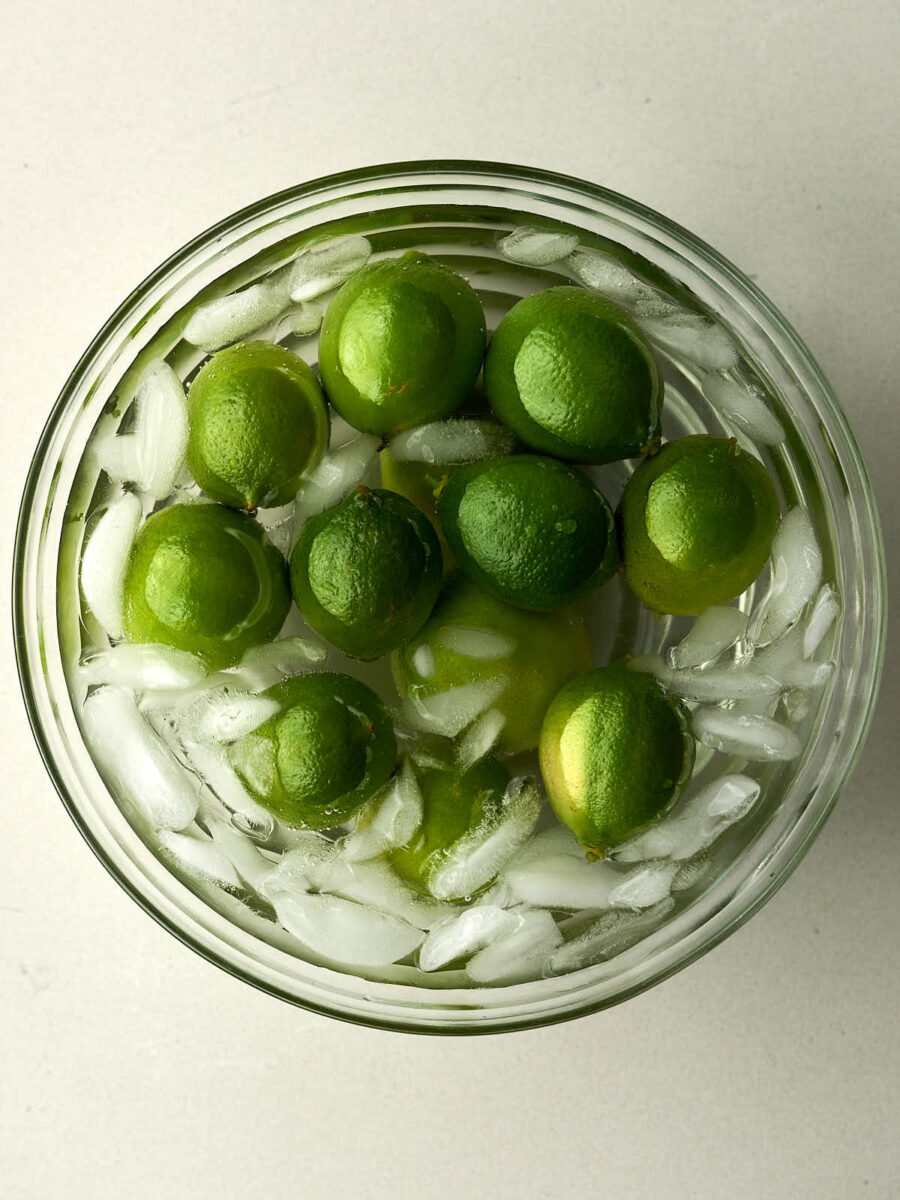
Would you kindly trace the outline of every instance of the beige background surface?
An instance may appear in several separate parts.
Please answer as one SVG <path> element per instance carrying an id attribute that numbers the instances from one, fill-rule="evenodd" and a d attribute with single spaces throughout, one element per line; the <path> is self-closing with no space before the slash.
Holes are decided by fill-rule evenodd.
<path id="1" fill-rule="evenodd" d="M 40 765 L 20 701 L 3 614 L 0 910 L 0 1193 L 9 1200 L 55 1198 L 456 1198 L 856 1198 L 900 1195 L 898 1152 L 898 657 L 894 647 L 871 740 L 842 803 L 800 870 L 746 929 L 677 978 L 613 1011 L 545 1032 L 451 1042 L 369 1032 L 295 1011 L 214 970 L 157 927 L 116 886 L 77 837 Z M 385 160 L 449 155 L 519 161 L 584 176 L 634 196 L 690 227 L 750 273 L 799 327 L 843 398 L 878 489 L 895 583 L 898 554 L 898 263 L 900 172 L 896 78 L 900 33 L 896 2 L 813 0 L 462 3 L 161 0 L 154 4 L 58 3 L 6 7 L 0 75 L 2 197 L 2 562 L 8 572 L 14 517 L 29 457 L 52 401 L 82 349 L 121 298 L 166 255 L 211 222 L 262 195 L 318 174 Z"/>

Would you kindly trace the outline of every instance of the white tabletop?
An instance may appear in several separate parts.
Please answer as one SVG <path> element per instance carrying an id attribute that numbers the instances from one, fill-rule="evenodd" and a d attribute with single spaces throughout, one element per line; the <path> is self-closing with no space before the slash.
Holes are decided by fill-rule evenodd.
<path id="1" fill-rule="evenodd" d="M 435 1200 L 457 1198 L 850 1198 L 900 1195 L 898 1152 L 898 657 L 894 646 L 871 739 L 844 798 L 803 865 L 753 922 L 707 957 L 662 986 L 608 1013 L 529 1034 L 449 1041 L 372 1032 L 297 1011 L 215 970 L 158 927 L 112 882 L 78 837 L 44 773 L 25 721 L 6 632 L 3 645 L 3 837 L 0 859 L 0 1188 L 5 1199 L 219 1197 Z M 895 86 L 900 34 L 895 0 L 621 1 L 467 0 L 427 5 L 414 0 L 158 1 L 153 4 L 57 3 L 6 7 L 0 64 L 3 288 L 2 387 L 3 562 L 8 570 L 14 517 L 29 458 L 51 403 L 83 348 L 117 303 L 164 257 L 210 223 L 258 197 L 316 175 L 380 161 L 448 156 L 528 163 L 592 179 L 637 198 L 688 226 L 749 272 L 800 329 L 842 398 L 878 489 L 894 581 L 898 555 L 898 269 L 900 170 Z"/>

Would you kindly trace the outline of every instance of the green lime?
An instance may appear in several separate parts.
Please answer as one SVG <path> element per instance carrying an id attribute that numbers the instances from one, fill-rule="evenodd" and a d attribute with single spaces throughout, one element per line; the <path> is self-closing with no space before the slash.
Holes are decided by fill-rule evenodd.
<path id="1" fill-rule="evenodd" d="M 437 535 L 427 518 L 408 500 L 390 491 L 358 487 L 336 506 L 306 521 L 291 558 L 291 583 L 295 602 L 310 626 L 345 653 L 361 659 L 373 659 L 401 645 L 419 630 L 432 610 L 441 587 L 442 563 Z"/>
<path id="2" fill-rule="evenodd" d="M 457 408 L 466 399 L 480 369 L 485 349 L 485 318 L 476 293 L 461 276 L 420 252 L 410 251 L 398 258 L 372 263 L 354 273 L 340 289 L 325 314 L 319 341 L 319 361 L 324 387 L 333 406 L 352 425 L 369 433 L 387 434 L 443 416 Z"/>
<path id="3" fill-rule="evenodd" d="M 256 522 L 248 516 L 211 503 L 192 503 L 169 506 L 150 516 L 137 534 L 128 564 L 124 587 L 126 636 L 132 641 L 165 644 L 199 655 L 212 670 L 232 665 L 251 647 L 276 637 L 291 606 L 287 564 Z"/>
<path id="4" fill-rule="evenodd" d="M 511 778 L 502 763 L 492 758 L 483 759 L 464 772 L 460 772 L 453 764 L 451 755 L 434 754 L 425 765 L 417 765 L 415 772 L 423 798 L 424 815 L 422 823 L 409 843 L 391 854 L 391 862 L 396 872 L 419 890 L 427 891 L 431 873 L 443 862 L 454 843 L 481 824 L 481 820 L 500 814 L 504 794 Z"/>
<path id="5" fill-rule="evenodd" d="M 454 737 L 486 710 L 494 710 L 505 718 L 496 746 L 499 751 L 513 753 L 537 746 L 543 715 L 552 697 L 565 682 L 591 665 L 590 643 L 583 622 L 570 608 L 548 613 L 532 613 L 506 606 L 459 573 L 449 579 L 432 615 L 418 634 L 391 658 L 394 675 L 409 720 L 423 730 Z"/>
<path id="6" fill-rule="evenodd" d="M 577 287 L 558 287 L 538 293 L 519 301 L 504 317 L 490 341 L 484 368 L 485 388 L 494 411 L 527 444 L 544 453 L 581 463 L 604 463 L 643 454 L 659 435 L 663 388 L 659 368 L 648 340 L 627 313 L 611 302 Z"/>
<path id="7" fill-rule="evenodd" d="M 735 598 L 758 576 L 769 556 L 779 514 L 778 500 L 770 478 L 759 460 L 740 449 L 735 440 L 696 434 L 666 444 L 659 453 L 640 464 L 624 490 L 617 513 L 623 545 L 626 580 L 635 594 L 654 611 L 684 615 L 701 614 L 708 606 L 725 604 Z"/>
<path id="8" fill-rule="evenodd" d="M 384 487 L 404 497 L 417 507 L 430 521 L 438 538 L 444 563 L 449 566 L 454 562 L 453 555 L 436 514 L 436 497 L 446 484 L 453 468 L 432 464 L 395 459 L 387 446 L 379 453 L 381 480 Z"/>
<path id="9" fill-rule="evenodd" d="M 694 749 L 685 708 L 667 694 L 651 676 L 628 670 L 623 662 L 584 673 L 564 686 L 554 698 L 545 715 L 540 741 L 540 764 L 550 802 L 558 817 L 589 850 L 602 857 L 607 850 L 636 835 L 669 808 L 692 771 Z"/>
<path id="10" fill-rule="evenodd" d="M 375 692 L 364 683 L 342 674 L 322 672 L 292 677 L 262 693 L 280 704 L 280 712 L 230 747 L 231 762 L 251 792 L 270 812 L 291 827 L 322 829 L 339 825 L 364 806 L 391 775 L 396 765 L 396 741 L 389 715 Z"/>
<path id="11" fill-rule="evenodd" d="M 209 496 L 225 504 L 249 510 L 286 504 L 295 496 L 303 473 L 318 464 L 328 440 L 328 417 L 324 398 L 314 373 L 300 357 L 277 345 L 255 341 L 238 344 L 215 354 L 200 371 L 190 386 L 188 465 L 198 484 Z"/>
<path id="12" fill-rule="evenodd" d="M 467 465 L 456 470 L 436 504 L 446 537 L 462 569 L 486 591 L 506 603 L 529 610 L 547 611 L 570 604 L 612 576 L 619 562 L 612 512 L 603 496 L 583 473 L 554 459 L 532 455 L 521 455 Z"/>

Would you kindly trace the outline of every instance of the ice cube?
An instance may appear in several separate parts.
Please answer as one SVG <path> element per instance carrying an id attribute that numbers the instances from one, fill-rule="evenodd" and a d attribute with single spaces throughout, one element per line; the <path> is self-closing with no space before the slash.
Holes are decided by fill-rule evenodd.
<path id="1" fill-rule="evenodd" d="M 388 446 L 391 456 L 398 461 L 408 461 L 439 465 L 452 465 L 505 456 L 511 453 L 515 444 L 515 436 L 509 429 L 495 421 L 474 419 L 452 418 L 447 420 L 430 423 L 400 432 L 390 439 Z"/>
<path id="2" fill-rule="evenodd" d="M 324 662 L 327 652 L 324 644 L 314 639 L 295 636 L 283 638 L 251 648 L 244 654 L 238 666 L 237 673 L 241 681 L 252 691 L 262 691 L 285 679 L 306 672 L 311 666 Z"/>
<path id="3" fill-rule="evenodd" d="M 504 714 L 495 709 L 490 709 L 472 724 L 460 740 L 457 749 L 457 762 L 461 770 L 465 771 L 492 751 L 500 736 L 506 721 Z"/>
<path id="4" fill-rule="evenodd" d="M 674 668 L 683 669 L 704 666 L 714 661 L 746 634 L 748 617 L 737 608 L 726 606 L 712 606 L 704 611 L 697 619 L 685 637 L 668 651 L 669 665 Z"/>
<path id="5" fill-rule="evenodd" d="M 491 706 L 504 690 L 508 682 L 505 676 L 493 676 L 486 679 L 478 680 L 427 695 L 412 694 L 402 703 L 401 717 L 420 732 L 434 733 L 453 738 Z"/>
<path id="6" fill-rule="evenodd" d="M 840 604 L 831 585 L 825 584 L 820 590 L 812 609 L 802 640 L 802 654 L 804 658 L 811 658 L 816 652 L 840 612 Z"/>
<path id="7" fill-rule="evenodd" d="M 240 878 L 231 860 L 221 847 L 212 841 L 204 840 L 186 834 L 165 830 L 159 832 L 159 841 L 164 850 L 175 859 L 178 864 L 190 874 L 202 880 L 215 882 L 227 887 L 240 887 Z"/>
<path id="8" fill-rule="evenodd" d="M 727 371 L 737 366 L 739 359 L 738 350 L 733 340 L 723 328 L 708 318 L 681 310 L 668 317 L 642 317 L 639 322 L 646 336 L 677 358 L 683 358 L 696 367 L 713 371 Z"/>
<path id="9" fill-rule="evenodd" d="M 136 429 L 139 472 L 135 478 L 138 488 L 156 500 L 162 500 L 171 493 L 184 465 L 188 441 L 188 407 L 183 385 L 173 369 L 162 359 L 147 368 L 141 376 L 136 397 Z"/>
<path id="10" fill-rule="evenodd" d="M 612 850 L 609 857 L 621 862 L 638 862 L 663 858 L 681 861 L 691 858 L 709 846 L 727 827 L 743 817 L 758 799 L 761 790 L 758 782 L 744 775 L 729 774 L 712 781 L 678 806 L 673 813 L 656 822 L 647 830 Z"/>
<path id="11" fill-rule="evenodd" d="M 466 958 L 519 928 L 521 924 L 521 917 L 495 905 L 485 904 L 466 910 L 459 915 L 447 918 L 434 926 L 420 948 L 418 959 L 420 969 L 427 972 L 436 970 L 455 960 Z"/>
<path id="12" fill-rule="evenodd" d="M 379 439 L 373 435 L 360 434 L 336 449 L 329 451 L 315 469 L 304 481 L 297 495 L 294 523 L 296 533 L 304 521 L 334 506 L 361 482 L 374 458 L 380 444 Z"/>
<path id="13" fill-rule="evenodd" d="M 588 927 L 586 931 L 557 950 L 551 957 L 545 974 L 559 975 L 607 960 L 624 951 L 655 930 L 673 908 L 675 902 L 669 897 L 653 907 L 639 912 L 624 910 L 613 910 L 602 915 Z"/>
<path id="14" fill-rule="evenodd" d="M 703 392 L 713 406 L 751 439 L 761 444 L 772 445 L 781 443 L 785 438 L 785 432 L 779 420 L 771 411 L 762 395 L 753 387 L 718 376 L 707 376 L 702 385 Z"/>
<path id="15" fill-rule="evenodd" d="M 378 804 L 377 812 L 369 825 L 348 835 L 343 841 L 343 852 L 348 861 L 357 861 L 375 857 L 389 849 L 407 844 L 421 823 L 424 811 L 423 798 L 414 772 L 407 758 L 389 784 Z"/>
<path id="16" fill-rule="evenodd" d="M 371 243 L 362 235 L 349 235 L 332 239 L 315 246 L 299 255 L 289 269 L 287 277 L 287 287 L 291 301 L 298 302 L 314 299 L 342 283 L 352 273 L 366 264 L 372 253 Z"/>
<path id="17" fill-rule="evenodd" d="M 439 645 L 460 656 L 487 661 L 497 660 L 511 655 L 517 646 L 514 640 L 489 630 L 457 625 L 446 625 L 439 630 L 436 640 Z"/>
<path id="18" fill-rule="evenodd" d="M 689 889 L 699 882 L 711 867 L 712 859 L 709 851 L 705 850 L 686 860 L 676 863 L 677 869 L 671 885 L 671 891 L 675 893 Z"/>
<path id="19" fill-rule="evenodd" d="M 197 772 L 204 784 L 219 800 L 232 815 L 232 822 L 243 832 L 263 841 L 271 837 L 275 829 L 275 818 L 249 794 L 220 746 L 210 746 L 195 742 L 188 742 L 182 746 L 188 762 Z"/>
<path id="20" fill-rule="evenodd" d="M 420 945 L 424 937 L 423 932 L 403 920 L 342 898 L 323 894 L 302 894 L 284 892 L 275 894 L 273 901 L 279 923 L 313 954 L 345 964 L 363 968 L 375 968 L 385 966 L 407 957 Z"/>
<path id="21" fill-rule="evenodd" d="M 275 337 L 275 341 L 280 341 L 289 336 L 305 337 L 313 335 L 319 330 L 328 303 L 312 301 L 305 301 L 288 311 L 281 319 Z"/>
<path id="22" fill-rule="evenodd" d="M 652 290 L 614 257 L 592 249 L 580 247 L 571 253 L 565 263 L 575 276 L 588 288 L 620 300 L 634 301 L 652 294 Z"/>
<path id="23" fill-rule="evenodd" d="M 141 473 L 141 466 L 139 454 L 139 440 L 135 433 L 120 435 L 108 433 L 98 437 L 94 447 L 99 467 L 104 470 L 112 481 L 122 483 L 135 481 Z"/>
<path id="24" fill-rule="evenodd" d="M 623 877 L 606 862 L 589 862 L 582 853 L 579 859 L 568 853 L 549 853 L 517 862 L 508 868 L 504 876 L 511 889 L 514 899 L 541 907 L 576 910 L 586 908 L 599 909 L 609 907 L 611 891 L 621 883 Z"/>
<path id="25" fill-rule="evenodd" d="M 201 349 L 212 352 L 257 332 L 280 316 L 288 306 L 290 299 L 283 278 L 279 276 L 257 282 L 241 290 L 209 301 L 198 306 L 188 320 L 183 333 L 184 340 Z"/>
<path id="26" fill-rule="evenodd" d="M 200 660 L 187 652 L 164 645 L 123 643 L 90 655 L 79 664 L 82 678 L 86 684 L 110 684 L 137 691 L 152 689 L 160 692 L 190 687 L 202 681 L 207 673 Z"/>
<path id="27" fill-rule="evenodd" d="M 133 542 L 142 517 L 142 506 L 135 495 L 127 493 L 111 503 L 99 519 L 88 539 L 82 554 L 80 577 L 82 590 L 86 604 L 110 638 L 120 638 L 123 632 L 124 583 Z"/>
<path id="28" fill-rule="evenodd" d="M 433 653 L 431 647 L 424 642 L 417 647 L 412 656 L 411 661 L 413 668 L 420 677 L 424 679 L 431 678 L 435 672 L 435 662 Z"/>
<path id="29" fill-rule="evenodd" d="M 192 821 L 198 810 L 200 783 L 177 762 L 160 738 L 142 717 L 132 696 L 122 689 L 105 686 L 93 691 L 84 703 L 83 724 L 86 740 L 102 770 L 112 777 L 154 827 L 175 830 L 182 829 Z"/>
<path id="30" fill-rule="evenodd" d="M 694 736 L 700 741 L 726 753 L 753 761 L 783 761 L 793 759 L 801 753 L 802 747 L 796 735 L 786 727 L 767 716 L 752 713 L 742 714 L 706 706 L 694 711 L 692 723 Z"/>
<path id="31" fill-rule="evenodd" d="M 518 927 L 475 954 L 466 967 L 466 972 L 473 981 L 480 984 L 507 985 L 532 979 L 540 974 L 547 959 L 561 943 L 563 937 L 549 912 L 539 910 L 520 914 Z"/>
<path id="32" fill-rule="evenodd" d="M 564 259 L 574 251 L 578 245 L 578 237 L 574 234 L 535 229 L 527 226 L 523 226 L 515 229 L 498 241 L 498 248 L 501 254 L 511 261 L 532 266 L 546 266 Z"/>
<path id="33" fill-rule="evenodd" d="M 639 656 L 628 663 L 631 670 L 650 671 L 669 692 L 686 700 L 715 702 L 775 696 L 781 687 L 777 680 L 757 669 L 753 669 L 745 665 L 702 669 L 675 669 L 668 667 L 656 656 Z"/>
<path id="34" fill-rule="evenodd" d="M 310 882 L 317 890 L 366 904 L 400 918 L 419 929 L 426 930 L 457 911 L 451 904 L 420 894 L 400 879 L 386 862 L 377 860 L 351 862 L 347 860 L 339 851 L 313 865 L 309 875 Z"/>
<path id="35" fill-rule="evenodd" d="M 265 881 L 275 869 L 271 861 L 261 854 L 249 839 L 227 822 L 207 817 L 207 823 L 214 841 L 222 852 L 227 857 L 242 880 L 255 891 L 261 892 Z"/>
<path id="36" fill-rule="evenodd" d="M 208 688 L 177 711 L 176 718 L 185 739 L 201 742 L 230 743 L 252 732 L 279 711 L 279 703 L 273 697 L 252 694 L 230 684 Z"/>
<path id="37" fill-rule="evenodd" d="M 677 868 L 673 862 L 649 862 L 624 876 L 620 877 L 621 881 L 609 894 L 609 903 L 613 908 L 642 909 L 651 907 L 668 897 Z"/>
<path id="38" fill-rule="evenodd" d="M 821 582 L 823 566 L 822 554 L 809 516 L 805 509 L 799 506 L 786 513 L 782 519 L 774 540 L 772 552 L 772 584 L 760 633 L 760 641 L 772 641 L 792 625 L 815 594 Z"/>
<path id="39" fill-rule="evenodd" d="M 530 861 L 548 856 L 566 855 L 573 858 L 584 861 L 586 856 L 584 848 L 566 827 L 560 824 L 556 824 L 535 834 L 524 846 L 514 861 L 515 866 L 523 866 Z"/>
<path id="40" fill-rule="evenodd" d="M 292 847 L 284 853 L 273 870 L 265 879 L 261 890 L 263 895 L 272 902 L 281 894 L 303 894 L 314 888 L 313 876 L 339 852 L 339 846 L 318 832 L 305 830 L 292 830 Z"/>
<path id="41" fill-rule="evenodd" d="M 429 878 L 429 889 L 437 898 L 446 899 L 471 895 L 493 879 L 513 858 L 533 832 L 540 812 L 541 796 L 536 783 L 530 778 L 520 777 L 509 781 L 500 813 L 485 818 L 476 828 L 459 839 L 450 848 Z"/>

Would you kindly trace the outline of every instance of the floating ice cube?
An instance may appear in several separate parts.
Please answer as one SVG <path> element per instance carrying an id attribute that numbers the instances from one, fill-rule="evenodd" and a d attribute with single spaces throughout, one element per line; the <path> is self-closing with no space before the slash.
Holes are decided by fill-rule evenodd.
<path id="1" fill-rule="evenodd" d="M 711 867 L 711 855 L 709 851 L 705 850 L 686 860 L 676 863 L 677 869 L 671 885 L 671 891 L 675 893 L 689 889 L 699 882 Z"/>
<path id="2" fill-rule="evenodd" d="M 485 818 L 476 829 L 460 838 L 449 850 L 430 876 L 429 889 L 437 898 L 446 899 L 470 895 L 491 881 L 512 859 L 531 835 L 539 816 L 541 801 L 540 793 L 533 779 L 521 777 L 512 780 L 507 788 L 500 814 Z"/>
<path id="3" fill-rule="evenodd" d="M 318 832 L 305 830 L 292 831 L 292 846 L 282 856 L 277 865 L 264 881 L 261 893 L 273 903 L 278 895 L 285 894 L 303 894 L 314 888 L 314 876 L 332 859 L 339 853 L 339 846 Z"/>
<path id="4" fill-rule="evenodd" d="M 836 595 L 830 585 L 826 584 L 820 589 L 803 635 L 802 654 L 804 658 L 811 658 L 816 652 L 840 612 L 840 605 Z"/>
<path id="5" fill-rule="evenodd" d="M 746 775 L 732 774 L 723 776 L 711 782 L 687 799 L 670 815 L 663 818 L 642 833 L 612 850 L 611 857 L 622 862 L 637 862 L 665 858 L 681 861 L 691 858 L 706 848 L 729 826 L 745 816 L 760 795 L 760 784 Z"/>
<path id="6" fill-rule="evenodd" d="M 561 943 L 562 935 L 550 914 L 544 911 L 522 912 L 519 918 L 519 925 L 515 930 L 493 942 L 475 955 L 466 966 L 466 972 L 475 983 L 505 985 L 531 979 L 540 974 L 545 961 Z"/>
<path id="7" fill-rule="evenodd" d="M 230 743 L 252 732 L 279 711 L 279 703 L 271 697 L 253 694 L 231 685 L 208 688 L 178 711 L 177 718 L 184 737 L 201 742 Z"/>
<path id="8" fill-rule="evenodd" d="M 99 467 L 115 482 L 122 483 L 135 481 L 141 473 L 141 466 L 139 452 L 139 440 L 135 433 L 120 435 L 109 433 L 98 437 L 94 447 Z"/>
<path id="9" fill-rule="evenodd" d="M 275 341 L 280 341 L 289 336 L 305 337 L 315 334 L 320 328 L 327 306 L 325 302 L 305 301 L 290 310 L 284 315 L 279 323 L 275 337 Z"/>
<path id="10" fill-rule="evenodd" d="M 595 250 L 579 247 L 572 252 L 566 260 L 566 264 L 576 277 L 588 288 L 620 300 L 634 301 L 652 294 L 652 289 L 638 279 L 614 257 Z"/>
<path id="11" fill-rule="evenodd" d="M 431 648 L 427 643 L 422 643 L 416 649 L 411 658 L 411 665 L 418 675 L 423 679 L 431 678 L 435 672 L 435 662 L 433 653 Z"/>
<path id="12" fill-rule="evenodd" d="M 535 834 L 523 847 L 512 865 L 523 866 L 528 862 L 548 856 L 556 857 L 563 855 L 583 861 L 586 857 L 584 848 L 566 827 L 560 824 L 556 824 Z"/>
<path id="13" fill-rule="evenodd" d="M 364 903 L 400 918 L 419 929 L 426 930 L 457 911 L 451 904 L 418 893 L 399 878 L 386 862 L 377 860 L 349 862 L 340 852 L 322 858 L 309 872 L 310 883 L 320 891 L 338 895 L 346 899 Z"/>
<path id="14" fill-rule="evenodd" d="M 772 581 L 762 618 L 759 638 L 762 642 L 775 640 L 795 621 L 816 592 L 821 582 L 823 563 L 822 554 L 811 521 L 805 509 L 798 506 L 786 513 L 782 519 L 774 540 L 772 554 Z M 751 621 L 751 627 L 758 623 Z"/>
<path id="15" fill-rule="evenodd" d="M 457 762 L 461 770 L 465 771 L 492 751 L 502 733 L 506 720 L 504 714 L 495 709 L 490 709 L 472 724 L 460 740 L 457 749 Z"/>
<path id="16" fill-rule="evenodd" d="M 212 841 L 199 839 L 185 834 L 163 830 L 158 834 L 161 845 L 188 873 L 201 879 L 221 884 L 227 887 L 240 887 L 240 878 L 231 860 L 221 847 Z"/>
<path id="17" fill-rule="evenodd" d="M 453 738 L 491 706 L 507 686 L 506 676 L 494 676 L 427 695 L 411 695 L 403 702 L 400 715 L 414 728 L 425 733 L 434 733 Z"/>
<path id="18" fill-rule="evenodd" d="M 207 823 L 214 841 L 222 852 L 227 857 L 242 880 L 255 891 L 260 892 L 266 880 L 275 868 L 272 863 L 261 854 L 249 839 L 231 826 L 228 822 L 207 818 Z"/>
<path id="19" fill-rule="evenodd" d="M 436 970 L 455 960 L 465 958 L 483 949 L 500 938 L 514 932 L 521 924 L 521 917 L 495 905 L 486 904 L 468 909 L 457 916 L 450 917 L 434 926 L 420 948 L 418 959 L 420 969 L 427 972 Z"/>
<path id="20" fill-rule="evenodd" d="M 389 849 L 407 844 L 421 823 L 424 810 L 423 799 L 417 780 L 408 760 L 404 760 L 403 764 L 388 786 L 378 803 L 376 814 L 367 826 L 348 835 L 343 841 L 343 853 L 348 861 L 359 861 L 373 858 Z"/>
<path id="21" fill-rule="evenodd" d="M 350 235 L 329 240 L 313 247 L 298 256 L 289 269 L 287 277 L 287 288 L 291 301 L 298 302 L 314 299 L 337 286 L 356 270 L 365 265 L 372 253 L 372 247 L 368 240 L 360 235 Z"/>
<path id="22" fill-rule="evenodd" d="M 712 606 L 701 614 L 685 637 L 668 651 L 669 665 L 674 668 L 683 669 L 703 666 L 712 662 L 733 645 L 746 633 L 748 619 L 746 614 L 736 608 L 728 606 Z"/>
<path id="23" fill-rule="evenodd" d="M 229 761 L 223 748 L 217 745 L 210 746 L 195 742 L 188 742 L 183 746 L 188 762 L 197 772 L 204 784 L 219 800 L 232 815 L 232 821 L 241 831 L 261 840 L 266 840 L 274 834 L 275 818 L 250 795 Z"/>
<path id="24" fill-rule="evenodd" d="M 651 673 L 671 693 L 687 700 L 713 702 L 771 696 L 776 695 L 780 689 L 778 681 L 758 670 L 754 670 L 744 665 L 702 669 L 674 669 L 667 666 L 658 655 L 637 656 L 628 663 L 630 669 L 644 673 Z"/>
<path id="25" fill-rule="evenodd" d="M 781 443 L 785 438 L 785 432 L 778 418 L 772 413 L 765 400 L 755 389 L 747 385 L 717 376 L 707 376 L 702 384 L 703 392 L 713 406 L 751 439 L 762 444 L 772 445 Z"/>
<path id="26" fill-rule="evenodd" d="M 199 684 L 207 673 L 199 659 L 188 653 L 165 645 L 123 643 L 90 655 L 80 663 L 81 677 L 86 684 L 110 684 L 137 691 L 152 689 L 156 691 L 176 690 Z"/>
<path id="27" fill-rule="evenodd" d="M 559 975 L 607 960 L 624 951 L 655 930 L 674 906 L 674 901 L 670 897 L 651 908 L 636 913 L 625 910 L 613 910 L 602 915 L 582 934 L 558 949 L 550 958 L 546 973 L 550 975 Z"/>
<path id="28" fill-rule="evenodd" d="M 720 326 L 707 318 L 681 310 L 669 317 L 640 317 L 640 323 L 644 332 L 651 340 L 676 357 L 684 359 L 699 368 L 714 371 L 726 371 L 736 366 L 739 359 L 737 347 L 727 332 Z"/>
<path id="29" fill-rule="evenodd" d="M 313 639 L 301 637 L 286 637 L 254 647 L 247 651 L 239 663 L 237 673 L 241 681 L 253 691 L 262 691 L 285 679 L 305 672 L 313 665 L 323 663 L 327 652 L 324 644 Z"/>
<path id="30" fill-rule="evenodd" d="M 273 903 L 280 924 L 305 947 L 316 955 L 349 965 L 366 968 L 382 967 L 407 957 L 419 946 L 424 937 L 423 932 L 399 918 L 335 896 L 320 894 L 284 893 L 275 893 Z"/>
<path id="31" fill-rule="evenodd" d="M 620 878 L 621 882 L 609 892 L 609 903 L 613 908 L 642 909 L 652 907 L 668 896 L 677 868 L 673 862 L 650 862 Z"/>
<path id="32" fill-rule="evenodd" d="M 430 423 L 400 432 L 390 439 L 388 448 L 393 458 L 399 461 L 408 461 L 439 465 L 452 465 L 505 456 L 511 453 L 515 444 L 515 435 L 506 427 L 492 420 L 453 418 L 447 420 Z"/>
<path id="33" fill-rule="evenodd" d="M 530 227 L 523 226 L 517 228 L 498 241 L 498 249 L 503 256 L 514 262 L 534 266 L 544 266 L 560 261 L 572 253 L 578 245 L 578 237 L 574 234 L 534 229 Z"/>
<path id="34" fill-rule="evenodd" d="M 287 308 L 290 299 L 282 276 L 257 282 L 239 291 L 209 301 L 199 306 L 193 313 L 186 324 L 183 335 L 185 341 L 203 350 L 212 352 L 257 332 L 274 320 Z"/>
<path id="35" fill-rule="evenodd" d="M 97 689 L 88 696 L 83 709 L 83 723 L 86 740 L 101 768 L 115 779 L 134 804 L 156 828 L 181 830 L 192 821 L 198 809 L 200 784 L 174 758 L 160 738 L 141 716 L 131 695 L 121 689 L 106 686 Z"/>
<path id="36" fill-rule="evenodd" d="M 697 709 L 693 715 L 692 726 L 694 735 L 698 740 L 723 752 L 753 761 L 783 761 L 793 759 L 800 754 L 802 747 L 796 735 L 789 729 L 767 716 L 756 714 L 738 714 L 711 707 Z"/>
<path id="37" fill-rule="evenodd" d="M 161 359 L 148 367 L 141 376 L 136 397 L 136 429 L 139 473 L 135 478 L 138 488 L 156 500 L 162 500 L 171 493 L 184 465 L 188 441 L 188 407 L 183 385 L 173 369 Z"/>
<path id="38" fill-rule="evenodd" d="M 437 643 L 452 652 L 461 656 L 480 660 L 491 661 L 507 657 L 513 653 L 516 647 L 514 640 L 489 630 L 457 625 L 447 625 L 440 628 L 436 638 Z"/>
<path id="39" fill-rule="evenodd" d="M 298 531 L 304 521 L 332 507 L 361 482 L 374 458 L 380 444 L 379 439 L 373 435 L 359 434 L 353 439 L 327 454 L 311 474 L 306 478 L 298 492 L 295 510 L 295 531 Z"/>
<path id="40" fill-rule="evenodd" d="M 582 853 L 579 859 L 570 854 L 556 852 L 517 862 L 508 868 L 504 877 L 511 889 L 514 899 L 541 907 L 576 910 L 586 908 L 599 909 L 609 907 L 611 891 L 622 882 L 622 875 L 605 862 L 589 862 Z"/>
<path id="41" fill-rule="evenodd" d="M 82 554 L 80 575 L 82 592 L 89 608 L 110 638 L 121 637 L 123 629 L 124 584 L 131 549 L 142 515 L 141 503 L 135 495 L 127 493 L 110 504 L 99 519 L 88 539 Z"/>

